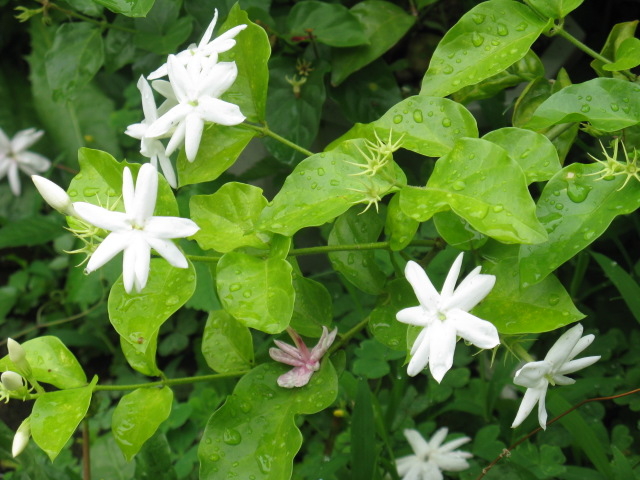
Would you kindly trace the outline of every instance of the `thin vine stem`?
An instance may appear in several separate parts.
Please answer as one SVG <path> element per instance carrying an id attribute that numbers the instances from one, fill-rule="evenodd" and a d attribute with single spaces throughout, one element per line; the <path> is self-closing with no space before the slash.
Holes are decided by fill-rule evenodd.
<path id="1" fill-rule="evenodd" d="M 130 28 L 112 24 L 104 20 L 99 20 L 64 8 L 54 3 L 46 0 L 40 2 L 45 10 L 50 9 L 54 9 L 70 17 L 92 23 L 102 28 L 117 30 L 129 33 L 136 34 L 137 30 Z"/>
<path id="2" fill-rule="evenodd" d="M 240 126 L 260 132 L 264 136 L 268 136 L 281 143 L 307 156 L 311 156 L 315 154 L 314 153 L 295 143 L 281 136 L 269 129 L 268 125 L 255 125 L 250 123 L 244 122 Z"/>
<path id="3" fill-rule="evenodd" d="M 332 345 L 328 352 L 328 355 L 331 355 L 338 350 L 350 340 L 354 336 L 362 330 L 369 323 L 370 317 L 368 316 L 365 318 L 340 337 L 340 340 Z"/>
<path id="4" fill-rule="evenodd" d="M 511 454 L 511 451 L 543 429 L 542 427 L 538 427 L 508 447 L 503 450 L 501 454 L 492 461 L 488 466 L 484 468 L 480 474 L 475 480 L 481 480 L 502 458 L 507 457 Z M 638 388 L 627 392 L 611 396 L 593 398 L 584 400 L 575 405 L 546 423 L 546 426 L 549 426 L 580 407 L 585 404 L 598 401 L 612 400 L 640 392 L 640 388 Z"/>

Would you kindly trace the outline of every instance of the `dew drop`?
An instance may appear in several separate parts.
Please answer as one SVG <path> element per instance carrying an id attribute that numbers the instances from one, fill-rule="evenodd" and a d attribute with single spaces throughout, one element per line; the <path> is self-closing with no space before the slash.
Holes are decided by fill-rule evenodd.
<path id="1" fill-rule="evenodd" d="M 581 107 L 581 111 L 585 113 L 590 111 L 590 106 L 586 104 L 585 104 Z"/>
<path id="2" fill-rule="evenodd" d="M 239 407 L 242 412 L 247 413 L 252 409 L 251 404 L 250 404 L 247 402 L 240 402 Z"/>
<path id="3" fill-rule="evenodd" d="M 96 195 L 99 191 L 100 189 L 96 187 L 88 187 L 83 190 L 83 195 L 86 197 L 88 197 Z"/>
<path id="4" fill-rule="evenodd" d="M 418 123 L 422 123 L 423 121 L 423 115 L 421 110 L 415 110 L 413 113 L 413 117 L 415 122 Z"/>
<path id="5" fill-rule="evenodd" d="M 520 156 L 521 159 L 525 159 L 526 158 L 530 155 L 531 151 L 530 149 L 526 149 Z"/>
<path id="6" fill-rule="evenodd" d="M 266 454 L 256 455 L 256 459 L 260 470 L 263 474 L 267 474 L 271 471 L 272 457 Z"/>
<path id="7" fill-rule="evenodd" d="M 484 42 L 484 37 L 480 34 L 476 32 L 473 32 L 471 42 L 472 40 L 472 44 L 476 47 L 480 47 Z"/>
<path id="8" fill-rule="evenodd" d="M 313 182 L 310 186 L 312 190 L 313 189 L 315 190 L 318 186 L 317 182 Z"/>
<path id="9" fill-rule="evenodd" d="M 241 435 L 237 430 L 233 429 L 225 429 L 223 433 L 223 440 L 226 444 L 231 445 L 237 445 L 241 443 L 242 439 Z"/>
<path id="10" fill-rule="evenodd" d="M 493 206 L 492 210 L 496 213 L 498 213 L 504 210 L 504 209 L 503 205 L 499 204 L 498 204 L 494 206 Z"/>
<path id="11" fill-rule="evenodd" d="M 325 170 L 322 168 L 318 168 L 317 171 L 318 176 L 324 176 L 325 174 Z"/>
<path id="12" fill-rule="evenodd" d="M 507 36 L 509 33 L 507 26 L 501 23 L 499 23 L 497 27 L 497 31 L 498 35 L 503 36 Z"/>
<path id="13" fill-rule="evenodd" d="M 451 120 L 449 118 L 445 117 L 446 118 L 443 118 L 441 123 L 443 127 L 445 127 L 447 128 L 451 126 Z"/>
<path id="14" fill-rule="evenodd" d="M 253 293 L 249 290 L 245 290 L 243 293 L 243 297 L 246 298 L 250 298 L 252 294 Z"/>
<path id="15" fill-rule="evenodd" d="M 565 206 L 561 203 L 557 203 L 555 206 L 556 209 L 558 210 L 562 210 L 564 207 Z"/>
<path id="16" fill-rule="evenodd" d="M 595 232 L 591 230 L 588 230 L 583 233 L 583 239 L 588 241 L 594 238 L 595 234 Z"/>
<path id="17" fill-rule="evenodd" d="M 502 43 L 498 40 L 492 40 L 491 43 L 491 45 L 496 46 L 498 46 Z"/>
<path id="18" fill-rule="evenodd" d="M 231 284 L 229 288 L 229 291 L 234 292 L 239 290 L 242 288 L 240 284 L 236 283 L 232 284 Z"/>
<path id="19" fill-rule="evenodd" d="M 400 124 L 403 120 L 403 116 L 398 114 L 393 117 L 393 122 L 396 124 Z"/>
<path id="20" fill-rule="evenodd" d="M 560 300 L 560 299 L 559 295 L 555 294 L 551 294 L 548 299 L 548 301 L 549 305 L 554 306 L 558 304 Z"/>
<path id="21" fill-rule="evenodd" d="M 486 16 L 482 14 L 473 14 L 472 17 L 473 21 L 477 24 L 482 24 L 485 20 Z"/>
<path id="22" fill-rule="evenodd" d="M 592 100 L 592 96 L 590 95 L 588 95 L 585 97 L 587 101 L 591 101 Z"/>
<path id="23" fill-rule="evenodd" d="M 330 185 L 333 186 L 338 186 L 340 185 L 340 181 L 336 179 L 332 179 L 330 182 Z"/>
<path id="24" fill-rule="evenodd" d="M 179 301 L 179 297 L 176 295 L 171 295 L 166 299 L 165 303 L 167 306 L 171 306 L 176 305 Z"/>
<path id="25" fill-rule="evenodd" d="M 615 103 L 611 103 L 610 106 L 611 110 L 615 112 L 619 111 L 619 105 Z"/>
<path id="26" fill-rule="evenodd" d="M 217 454 L 211 454 L 209 457 L 210 460 L 215 462 L 219 460 L 220 458 L 221 457 Z"/>
<path id="27" fill-rule="evenodd" d="M 451 65 L 445 65 L 442 71 L 443 71 L 444 74 L 449 74 L 453 73 L 454 69 Z"/>
<path id="28" fill-rule="evenodd" d="M 525 30 L 528 28 L 528 24 L 525 22 L 520 22 L 515 28 L 515 30 L 520 32 Z"/>
<path id="29" fill-rule="evenodd" d="M 76 197 L 78 193 L 77 190 L 73 189 L 68 191 L 68 195 L 71 197 Z"/>
<path id="30" fill-rule="evenodd" d="M 457 191 L 460 191 L 465 189 L 466 188 L 466 184 L 462 181 L 457 181 L 453 183 L 452 188 Z"/>

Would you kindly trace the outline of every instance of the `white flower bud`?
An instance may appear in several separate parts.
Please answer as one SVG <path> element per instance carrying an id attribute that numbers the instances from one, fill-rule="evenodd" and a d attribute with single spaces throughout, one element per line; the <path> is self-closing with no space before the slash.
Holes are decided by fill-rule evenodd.
<path id="1" fill-rule="evenodd" d="M 11 361 L 22 376 L 26 377 L 30 377 L 32 373 L 31 367 L 26 357 L 26 353 L 23 347 L 16 341 L 10 338 L 8 338 L 7 342 L 9 357 Z"/>
<path id="2" fill-rule="evenodd" d="M 0 380 L 5 388 L 9 391 L 17 391 L 25 387 L 25 383 L 23 377 L 19 374 L 15 372 L 10 371 L 6 371 L 0 376 Z"/>
<path id="3" fill-rule="evenodd" d="M 49 205 L 64 215 L 72 216 L 76 216 L 76 213 L 69 195 L 60 187 L 56 184 L 45 178 L 37 175 L 32 175 L 31 178 L 42 197 Z"/>
<path id="4" fill-rule="evenodd" d="M 12 455 L 14 458 L 20 454 L 26 447 L 28 443 L 30 436 L 30 418 L 26 418 L 19 427 L 14 437 L 12 447 Z"/>

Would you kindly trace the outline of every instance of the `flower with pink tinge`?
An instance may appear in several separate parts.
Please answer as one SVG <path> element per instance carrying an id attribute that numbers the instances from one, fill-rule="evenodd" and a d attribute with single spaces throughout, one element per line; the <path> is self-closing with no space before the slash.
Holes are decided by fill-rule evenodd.
<path id="1" fill-rule="evenodd" d="M 320 367 L 320 360 L 334 341 L 338 331 L 337 328 L 330 332 L 323 326 L 323 332 L 316 346 L 309 350 L 300 336 L 296 331 L 291 328 L 286 329 L 297 347 L 294 347 L 288 344 L 278 340 L 274 341 L 278 348 L 270 348 L 269 353 L 273 360 L 295 367 L 288 372 L 280 376 L 277 381 L 278 385 L 285 388 L 301 387 L 307 384 L 314 372 L 318 371 Z"/>

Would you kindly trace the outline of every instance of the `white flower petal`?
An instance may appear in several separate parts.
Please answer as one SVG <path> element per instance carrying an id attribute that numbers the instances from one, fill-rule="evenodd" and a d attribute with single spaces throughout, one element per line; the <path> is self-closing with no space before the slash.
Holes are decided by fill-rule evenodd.
<path id="1" fill-rule="evenodd" d="M 542 396 L 543 398 L 546 393 L 546 387 L 543 389 L 537 389 L 531 388 L 527 389 L 523 398 L 515 419 L 514 420 L 510 428 L 515 428 L 519 426 L 527 417 L 531 412 Z"/>
<path id="2" fill-rule="evenodd" d="M 131 226 L 127 215 L 121 212 L 111 211 L 95 205 L 84 202 L 74 202 L 73 206 L 79 218 L 97 227 L 108 231 L 117 232 L 127 232 L 131 231 Z"/>
<path id="3" fill-rule="evenodd" d="M 545 404 L 546 402 L 546 390 L 539 396 L 538 411 L 538 417 L 540 426 L 546 431 L 547 415 Z"/>
<path id="4" fill-rule="evenodd" d="M 134 289 L 138 292 L 142 291 L 146 285 L 148 279 L 150 268 L 150 245 L 145 241 L 144 236 L 141 232 L 136 232 L 132 239 L 132 244 L 127 248 L 134 250 L 133 260 L 134 264 Z"/>
<path id="5" fill-rule="evenodd" d="M 396 466 L 398 475 L 402 476 L 407 474 L 413 467 L 415 465 L 420 466 L 422 462 L 416 455 L 408 455 L 396 459 Z"/>
<path id="6" fill-rule="evenodd" d="M 170 82 L 165 80 L 156 80 L 152 82 L 152 88 L 163 96 L 168 99 L 176 100 L 175 92 L 172 87 Z M 165 74 L 160 76 L 166 76 L 166 63 L 164 66 Z"/>
<path id="7" fill-rule="evenodd" d="M 423 268 L 415 262 L 409 261 L 405 268 L 405 276 L 411 285 L 418 300 L 423 307 L 431 311 L 435 311 L 440 298 L 440 296 L 431 282 Z"/>
<path id="8" fill-rule="evenodd" d="M 485 298 L 495 285 L 496 279 L 495 275 L 481 274 L 471 274 L 462 281 L 451 297 L 447 299 L 443 299 L 442 308 L 446 309 L 455 307 L 465 311 L 469 311 Z"/>
<path id="9" fill-rule="evenodd" d="M 460 253 L 456 258 L 449 271 L 446 278 L 442 288 L 440 296 L 441 296 L 443 304 L 447 302 L 447 301 L 453 294 L 455 287 L 461 268 L 464 254 Z"/>
<path id="10" fill-rule="evenodd" d="M 432 319 L 425 311 L 423 307 L 418 306 L 416 307 L 410 307 L 399 311 L 396 315 L 396 319 L 402 323 L 424 327 L 431 323 Z"/>
<path id="11" fill-rule="evenodd" d="M 185 153 L 189 162 L 193 162 L 195 159 L 198 152 L 204 126 L 204 120 L 195 112 L 194 112 L 186 116 L 185 121 Z"/>
<path id="12" fill-rule="evenodd" d="M 569 377 L 561 375 L 555 375 L 554 374 L 553 379 L 556 385 L 562 385 L 560 386 L 567 385 L 571 385 L 577 382 L 573 379 Z"/>
<path id="13" fill-rule="evenodd" d="M 424 327 L 426 328 L 422 328 L 415 340 L 412 346 L 410 353 L 413 356 L 416 352 L 418 348 L 425 340 L 425 338 L 428 334 L 428 327 Z"/>
<path id="14" fill-rule="evenodd" d="M 468 341 L 480 348 L 488 349 L 496 347 L 500 342 L 497 328 L 491 322 L 481 319 L 462 310 L 454 309 L 447 312 L 447 322 L 452 323 L 458 335 Z"/>
<path id="15" fill-rule="evenodd" d="M 429 445 L 429 449 L 433 451 L 437 450 L 445 439 L 448 433 L 448 427 L 444 427 L 437 430 L 432 436 L 429 440 L 428 445 Z"/>
<path id="16" fill-rule="evenodd" d="M 119 233 L 113 232 L 108 235 L 101 243 L 91 256 L 85 269 L 85 273 L 90 273 L 101 267 L 130 244 L 130 233 Z"/>
<path id="17" fill-rule="evenodd" d="M 134 208 L 135 195 L 135 191 L 133 179 L 130 169 L 126 166 L 123 171 L 122 189 L 122 193 L 125 212 L 126 212 L 130 218 Z"/>
<path id="18" fill-rule="evenodd" d="M 165 238 L 184 238 L 195 234 L 200 229 L 196 223 L 189 219 L 178 217 L 170 217 L 154 216 L 147 221 L 144 229 L 145 233 L 153 237 L 162 239 Z"/>
<path id="19" fill-rule="evenodd" d="M 558 369 L 554 370 L 556 374 L 564 375 L 572 373 L 587 367 L 593 364 L 598 361 L 602 357 L 598 356 L 591 356 L 578 359 L 572 360 L 564 364 Z"/>
<path id="20" fill-rule="evenodd" d="M 233 62 L 222 62 L 214 64 L 206 73 L 206 76 L 202 79 L 201 83 L 203 87 L 201 90 L 200 96 L 210 96 L 216 98 L 218 98 L 229 89 L 236 79 L 238 74 L 237 65 Z"/>
<path id="21" fill-rule="evenodd" d="M 21 168 L 26 171 L 29 169 L 35 170 L 37 172 L 41 172 L 45 171 L 50 167 L 51 163 L 47 158 L 39 154 L 31 152 L 26 151 L 21 153 L 18 158 L 18 162 Z"/>
<path id="22" fill-rule="evenodd" d="M 170 155 L 179 147 L 183 144 L 185 137 L 186 128 L 186 124 L 183 120 L 182 122 L 178 124 L 169 141 L 166 148 L 166 154 Z"/>
<path id="23" fill-rule="evenodd" d="M 577 324 L 562 335 L 558 339 L 546 355 L 545 359 L 556 366 L 560 366 L 566 362 L 575 346 L 576 346 L 583 332 L 583 328 L 581 324 Z"/>
<path id="24" fill-rule="evenodd" d="M 12 192 L 15 196 L 19 196 L 21 193 L 21 185 L 17 163 L 13 161 L 10 161 L 8 169 L 8 176 L 9 184 Z"/>
<path id="25" fill-rule="evenodd" d="M 430 451 L 430 447 L 429 442 L 427 442 L 417 430 L 413 429 L 404 429 L 403 432 L 404 435 L 411 447 L 416 456 L 420 458 L 424 458 Z M 446 437 L 446 431 L 445 434 Z"/>
<path id="26" fill-rule="evenodd" d="M 457 448 L 473 440 L 469 437 L 464 436 L 450 441 L 441 446 L 439 449 L 440 452 L 451 452 Z M 455 452 L 458 454 L 463 454 L 471 456 L 472 455 L 465 452 Z"/>
<path id="27" fill-rule="evenodd" d="M 152 217 L 156 204 L 158 184 L 158 174 L 156 168 L 152 165 L 148 163 L 142 165 L 138 172 L 135 191 L 134 201 L 131 210 L 127 209 L 127 213 L 132 217 L 136 226 L 143 227 L 148 219 Z"/>
<path id="28" fill-rule="evenodd" d="M 410 361 L 407 368 L 407 374 L 410 376 L 414 376 L 421 372 L 426 366 L 429 361 L 429 358 L 431 353 L 430 349 L 431 349 L 429 334 L 430 332 L 425 331 L 430 327 L 426 327 L 423 329 L 424 335 L 421 333 L 412 348 L 412 352 L 415 352 Z"/>
<path id="29" fill-rule="evenodd" d="M 150 138 L 159 138 L 166 134 L 171 130 L 177 127 L 194 108 L 192 105 L 180 103 L 174 106 L 150 125 L 146 132 L 146 136 Z M 170 153 L 168 150 L 167 152 L 168 156 Z"/>
<path id="30" fill-rule="evenodd" d="M 589 334 L 579 339 L 575 346 L 571 351 L 569 355 L 568 360 L 572 359 L 583 351 L 592 343 L 595 338 L 594 334 Z"/>
<path id="31" fill-rule="evenodd" d="M 151 247 L 171 265 L 177 268 L 187 268 L 188 264 L 187 259 L 181 251 L 172 241 L 158 238 L 146 236 L 146 240 Z"/>
<path id="32" fill-rule="evenodd" d="M 162 152 L 157 154 L 157 158 L 159 161 L 162 172 L 165 178 L 169 184 L 172 188 L 176 189 L 178 185 L 176 175 L 173 166 L 169 157 L 165 154 L 164 145 L 162 148 Z"/>
<path id="33" fill-rule="evenodd" d="M 33 128 L 30 128 L 17 132 L 11 141 L 11 148 L 16 155 L 29 147 L 42 137 L 44 131 Z"/>
<path id="34" fill-rule="evenodd" d="M 468 462 L 461 456 L 451 453 L 445 453 L 435 452 L 431 457 L 432 460 L 441 470 L 455 472 L 464 470 L 470 467 L 469 466 Z"/>
<path id="35" fill-rule="evenodd" d="M 437 321 L 430 326 L 430 338 L 427 338 L 430 342 L 429 367 L 433 378 L 440 383 L 445 374 L 451 367 L 453 363 L 453 359 L 456 341 L 456 332 L 454 326 L 447 322 Z"/>
<path id="36" fill-rule="evenodd" d="M 226 126 L 238 125 L 244 121 L 246 117 L 241 112 L 237 105 L 212 97 L 204 97 L 199 100 L 199 104 L 197 108 L 197 112 L 204 120 Z"/>
<path id="37" fill-rule="evenodd" d="M 545 381 L 544 376 L 552 372 L 552 365 L 546 361 L 538 361 L 536 362 L 529 362 L 516 372 L 514 379 L 514 384 L 530 388 L 539 388 L 542 386 L 542 382 L 547 383 L 547 379 Z"/>
<path id="38" fill-rule="evenodd" d="M 205 46 L 210 40 L 213 34 L 214 29 L 218 18 L 218 10 L 214 8 L 214 16 L 212 20 L 205 31 L 201 40 L 198 45 L 199 49 Z"/>
<path id="39" fill-rule="evenodd" d="M 151 123 L 157 119 L 157 110 L 155 101 L 151 87 L 147 81 L 144 76 L 140 76 L 140 77 L 137 83 L 137 86 L 141 94 L 141 96 L 143 111 L 147 123 Z"/>
<path id="40" fill-rule="evenodd" d="M 278 385 L 282 387 L 287 388 L 301 387 L 307 384 L 314 372 L 310 370 L 303 366 L 304 367 L 296 367 L 288 372 L 280 376 L 277 380 Z"/>

